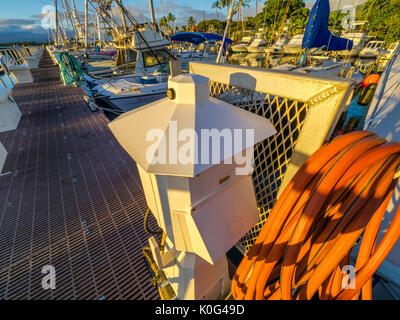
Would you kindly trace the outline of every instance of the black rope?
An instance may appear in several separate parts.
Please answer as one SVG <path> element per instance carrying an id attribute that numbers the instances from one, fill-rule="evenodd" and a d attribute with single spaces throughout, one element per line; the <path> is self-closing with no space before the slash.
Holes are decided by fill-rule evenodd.
<path id="1" fill-rule="evenodd" d="M 160 228 L 157 230 L 153 230 L 149 229 L 148 224 L 148 219 L 150 211 L 150 210 L 151 209 L 147 208 L 144 219 L 144 229 L 146 232 L 147 233 L 153 235 L 162 234 L 163 232 L 164 231 Z"/>

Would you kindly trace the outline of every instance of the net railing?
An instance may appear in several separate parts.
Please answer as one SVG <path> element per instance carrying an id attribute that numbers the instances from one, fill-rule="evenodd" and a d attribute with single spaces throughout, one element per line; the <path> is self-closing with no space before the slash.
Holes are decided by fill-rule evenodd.
<path id="1" fill-rule="evenodd" d="M 253 184 L 258 206 L 260 220 L 241 240 L 242 246 L 247 250 L 251 247 L 278 198 L 280 193 L 284 188 L 304 161 L 329 138 L 338 119 L 348 103 L 354 85 L 348 80 L 335 78 L 331 79 L 321 78 L 281 71 L 273 71 L 228 65 L 220 65 L 196 62 L 190 64 L 190 72 L 199 74 L 210 78 L 210 95 L 238 107 L 269 119 L 278 133 L 255 145 L 254 158 Z"/>

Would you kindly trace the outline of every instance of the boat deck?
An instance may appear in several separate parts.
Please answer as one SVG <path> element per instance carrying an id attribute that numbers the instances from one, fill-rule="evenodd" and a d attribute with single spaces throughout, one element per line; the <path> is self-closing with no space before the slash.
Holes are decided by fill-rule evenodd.
<path id="1" fill-rule="evenodd" d="M 23 115 L 16 130 L 0 133 L 0 140 L 9 152 L 0 179 L 0 299 L 159 299 L 158 290 L 150 283 L 151 277 L 141 250 L 147 243 L 148 236 L 143 229 L 143 219 L 146 208 L 146 203 L 135 163 L 120 146 L 108 128 L 108 121 L 102 112 L 91 112 L 84 101 L 80 89 L 70 86 L 63 86 L 59 79 L 59 72 L 45 50 L 39 69 L 31 70 L 35 80 L 32 84 L 18 85 L 13 88 L 13 95 Z M 54 266 L 56 274 L 56 290 L 44 290 L 41 285 L 44 275 L 41 268 L 46 265 Z M 150 226 L 155 227 L 155 220 L 151 219 Z"/>

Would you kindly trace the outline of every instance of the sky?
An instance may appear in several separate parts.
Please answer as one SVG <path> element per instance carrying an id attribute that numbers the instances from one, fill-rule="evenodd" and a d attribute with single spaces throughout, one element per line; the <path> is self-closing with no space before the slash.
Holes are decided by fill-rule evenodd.
<path id="1" fill-rule="evenodd" d="M 52 0 L 2 0 L 0 14 L 0 43 L 18 41 L 46 41 L 48 38 L 48 30 L 41 27 L 42 21 L 41 13 L 44 6 L 52 4 Z M 227 14 L 227 9 L 217 10 L 211 8 L 214 0 L 153 0 L 157 18 L 171 12 L 176 16 L 178 25 L 184 24 L 189 16 L 194 16 L 196 21 L 198 22 L 204 19 L 212 19 L 214 18 L 225 19 Z M 124 5 L 128 6 L 137 20 L 141 22 L 148 21 L 149 13 L 148 0 L 123 0 Z M 251 0 L 251 7 L 244 10 L 244 16 L 254 15 L 256 10 L 256 0 Z M 332 2 L 340 1 L 341 5 L 351 3 L 355 0 L 331 0 L 331 9 L 336 9 L 338 5 Z M 81 10 L 83 10 L 84 0 L 75 0 Z M 263 7 L 264 0 L 258 0 L 258 11 Z M 311 7 L 315 0 L 306 0 L 307 7 Z M 359 4 L 366 0 L 358 0 Z"/>

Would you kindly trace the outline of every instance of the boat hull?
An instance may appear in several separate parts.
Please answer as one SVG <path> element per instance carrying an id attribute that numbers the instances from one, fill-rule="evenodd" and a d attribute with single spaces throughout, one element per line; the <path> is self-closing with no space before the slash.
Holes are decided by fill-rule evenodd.
<path id="1" fill-rule="evenodd" d="M 360 49 L 358 48 L 350 50 L 336 51 L 336 52 L 338 56 L 347 57 L 355 57 L 359 55 L 360 51 Z"/>
<path id="2" fill-rule="evenodd" d="M 263 47 L 258 47 L 252 46 L 254 47 L 249 46 L 248 48 L 247 46 L 247 51 L 250 53 L 263 53 L 266 51 L 263 51 L 267 48 Z"/>
<path id="3" fill-rule="evenodd" d="M 164 93 L 159 93 L 143 95 L 132 96 L 120 97 L 106 97 L 96 98 L 95 102 L 100 108 L 111 111 L 117 113 L 122 113 L 130 111 L 138 108 L 161 99 L 167 97 L 166 92 L 162 92 Z"/>
<path id="4" fill-rule="evenodd" d="M 231 48 L 234 53 L 243 53 L 248 52 L 247 48 L 243 46 L 232 46 Z"/>
<path id="5" fill-rule="evenodd" d="M 283 54 L 283 52 L 282 48 L 275 48 L 269 47 L 271 48 L 264 48 L 264 52 L 268 54 Z"/>
<path id="6" fill-rule="evenodd" d="M 296 47 L 298 46 L 294 47 L 290 46 L 285 46 L 287 47 L 283 47 L 283 52 L 284 54 L 293 55 L 300 53 L 302 49 L 301 48 L 300 46 Z"/>

